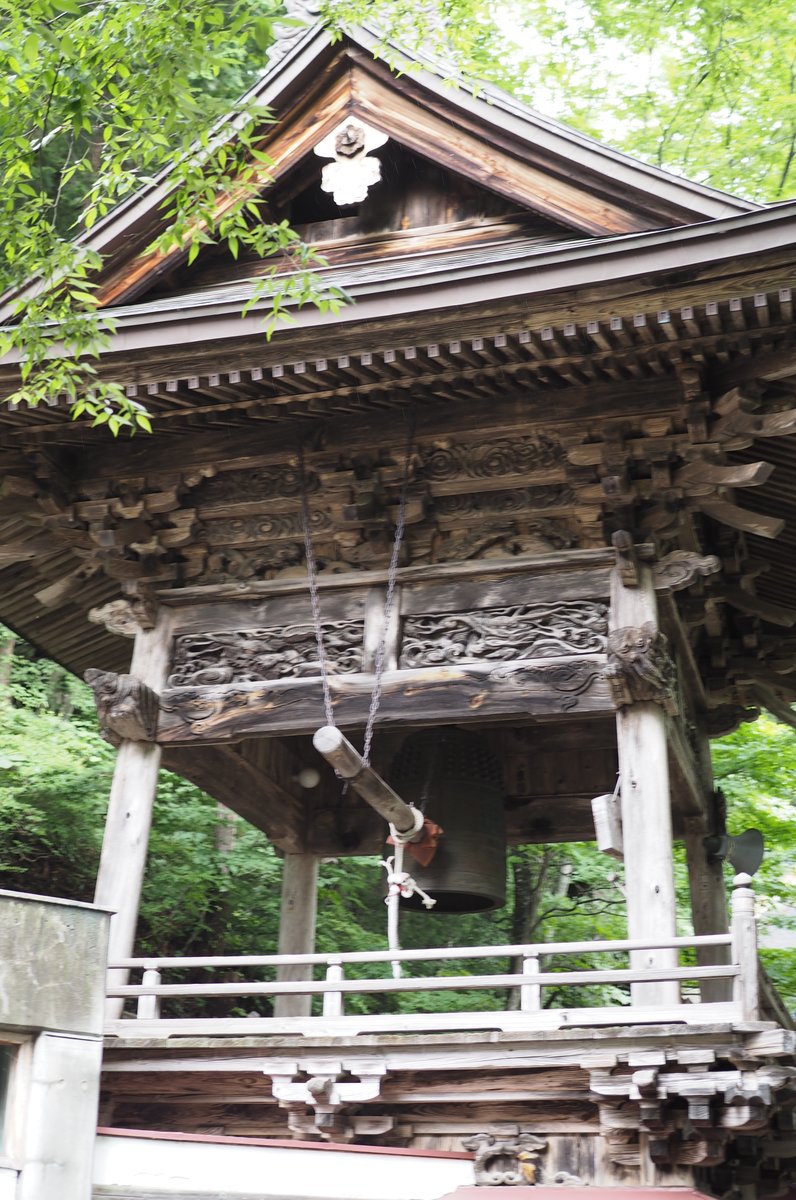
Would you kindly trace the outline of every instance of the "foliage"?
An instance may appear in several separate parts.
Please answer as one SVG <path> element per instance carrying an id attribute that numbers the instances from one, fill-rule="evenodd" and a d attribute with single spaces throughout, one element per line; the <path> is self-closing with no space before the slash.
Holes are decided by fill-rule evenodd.
<path id="1" fill-rule="evenodd" d="M 98 735 L 90 689 L 7 633 L 0 647 L 0 887 L 91 901 L 115 753 Z M 231 838 L 228 813 L 186 781 L 162 771 L 159 783 L 135 952 L 155 955 L 272 953 L 277 944 L 282 863 L 264 835 L 241 820 L 234 821 Z M 401 943 L 408 948 L 588 941 L 626 936 L 620 870 L 591 844 L 517 847 L 510 852 L 508 904 L 497 912 L 460 916 L 408 913 L 401 920 Z M 784 923 L 794 881 L 793 786 L 796 782 L 796 734 L 765 717 L 715 744 L 716 773 L 728 799 L 730 830 L 760 827 L 769 849 L 756 881 L 764 922 Z M 387 949 L 384 873 L 376 859 L 326 859 L 320 867 L 318 948 L 321 952 Z M 401 996 L 351 996 L 346 1003 L 351 1012 L 432 1010 L 450 1007 L 452 993 L 431 992 Z M 563 987 L 545 990 L 546 1006 L 628 1002 L 625 989 L 596 987 L 588 993 Z M 770 974 L 785 997 L 794 995 L 796 980 L 789 954 L 764 950 Z M 550 970 L 626 964 L 618 956 L 589 954 L 585 959 L 548 955 L 543 962 Z M 494 990 L 453 994 L 458 1008 L 504 1007 L 505 993 Z M 412 975 L 465 974 L 474 969 L 466 960 L 441 963 L 433 958 L 413 964 Z M 518 965 L 497 957 L 478 961 L 477 971 L 493 975 L 518 970 Z M 687 881 L 682 860 L 678 868 L 682 932 L 688 932 Z M 247 1001 L 235 1011 L 268 1011 L 268 1002 Z M 207 1014 L 229 1012 L 228 1002 L 206 1002 Z M 360 974 L 379 974 L 369 965 Z"/>
<path id="2" fill-rule="evenodd" d="M 792 729 L 765 715 L 752 725 L 743 725 L 731 735 L 714 743 L 714 766 L 717 782 L 727 797 L 729 831 L 736 835 L 750 828 L 757 828 L 762 833 L 766 849 L 762 866 L 755 877 L 754 888 L 757 895 L 763 945 L 761 957 L 778 990 L 792 1005 L 796 1004 L 796 965 L 792 949 L 766 949 L 766 941 L 776 940 L 776 929 L 796 929 L 796 735 Z"/>
<path id="3" fill-rule="evenodd" d="M 507 5 L 506 31 L 516 44 L 490 76 L 585 131 L 663 167 L 755 199 L 780 200 L 796 191 L 796 44 L 791 5 L 785 0 L 676 0 L 662 5 L 655 0 L 580 0 L 562 5 L 552 0 L 515 0 Z"/>
<path id="4" fill-rule="evenodd" d="M 184 247 L 190 261 L 204 244 L 220 240 L 234 257 L 245 246 L 258 255 L 289 254 L 301 272 L 294 283 L 280 287 L 266 274 L 256 300 L 270 291 L 267 326 L 289 315 L 289 305 L 311 302 L 335 309 L 342 301 L 341 293 L 327 290 L 313 268 L 322 261 L 280 222 L 269 222 L 261 192 L 269 179 L 269 161 L 257 142 L 269 114 L 245 100 L 230 111 L 230 105 L 272 39 L 272 19 L 279 6 L 274 0 L 61 0 L 0 0 L 0 110 L 3 135 L 0 139 L 0 243 L 0 290 L 7 290 L 17 322 L 1 331 L 0 353 L 16 352 L 21 358 L 21 385 L 11 398 L 33 406 L 52 395 L 65 395 L 75 416 L 85 413 L 114 431 L 150 427 L 145 410 L 114 383 L 100 379 L 94 364 L 114 326 L 97 309 L 96 275 L 103 258 L 85 236 L 116 205 L 141 186 L 157 184 L 162 168 L 172 168 L 161 209 L 168 225 L 156 244 L 161 253 Z"/>

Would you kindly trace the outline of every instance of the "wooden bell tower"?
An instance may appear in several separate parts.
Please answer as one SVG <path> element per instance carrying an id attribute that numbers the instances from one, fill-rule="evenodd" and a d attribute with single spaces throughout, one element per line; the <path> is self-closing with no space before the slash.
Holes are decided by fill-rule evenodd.
<path id="1" fill-rule="evenodd" d="M 133 443 L 73 424 L 62 409 L 1 414 L 3 620 L 90 680 L 104 731 L 119 746 L 96 898 L 112 917 L 103 1123 L 111 1125 L 473 1152 L 476 1185 L 698 1188 L 704 1196 L 775 1197 L 795 1155 L 790 1021 L 758 971 L 751 880 L 737 875 L 731 926 L 721 865 L 708 859 L 702 839 L 725 832 L 725 815 L 712 783 L 707 740 L 768 709 L 793 724 L 796 604 L 790 554 L 796 349 L 791 292 L 796 206 L 761 207 L 625 158 L 495 92 L 450 88 L 429 66 L 393 75 L 364 29 L 333 45 L 315 26 L 285 45 L 257 90 L 277 118 L 262 134 L 274 170 L 268 203 L 327 257 L 326 279 L 352 299 L 338 315 L 298 307 L 294 322 L 265 342 L 258 310 L 238 315 L 264 269 L 290 274 L 291 264 L 231 263 L 213 249 L 193 263 L 150 250 L 162 194 L 152 187 L 97 225 L 92 241 L 106 258 L 99 294 L 117 329 L 99 369 L 147 403 L 156 433 Z M 318 861 L 384 852 L 387 816 L 368 794 L 394 782 L 401 747 L 427 730 L 452 730 L 497 766 L 499 780 L 486 801 L 509 845 L 594 840 L 624 863 L 628 937 L 614 944 L 429 948 L 441 971 L 418 982 L 410 968 L 424 951 L 314 954 Z M 280 942 L 243 960 L 180 960 L 186 970 L 257 967 L 261 980 L 168 983 L 174 961 L 131 958 L 158 767 L 178 771 L 266 833 L 285 856 Z M 361 1015 L 345 1006 L 351 992 L 415 993 L 514 988 L 520 1007 L 500 1012 L 450 1005 Z M 345 791 L 312 744 L 318 727 L 331 726 L 360 748 L 364 730 L 373 732 L 371 773 Z M 206 995 L 271 997 L 269 1016 L 210 1018 L 171 1015 L 169 1003 Z M 626 989 L 627 1004 L 546 1008 L 544 991 L 563 979 L 574 988 L 607 981 Z M 685 841 L 692 896 L 692 932 L 676 922 L 672 846 Z M 619 967 L 551 970 L 549 962 L 595 951 L 625 955 Z M 471 975 L 445 975 L 451 959 L 468 959 Z M 483 961 L 521 962 L 497 973 Z M 439 824 L 458 822 L 464 801 Z"/>

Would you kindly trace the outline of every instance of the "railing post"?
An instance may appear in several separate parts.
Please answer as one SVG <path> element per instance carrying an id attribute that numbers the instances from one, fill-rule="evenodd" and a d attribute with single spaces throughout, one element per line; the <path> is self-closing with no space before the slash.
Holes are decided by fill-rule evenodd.
<path id="1" fill-rule="evenodd" d="M 323 1017 L 337 1017 L 343 1015 L 343 992 L 328 991 L 323 994 Z M 327 982 L 341 982 L 344 978 L 344 970 L 342 964 L 338 961 L 331 961 L 327 967 L 326 978 Z"/>
<path id="2" fill-rule="evenodd" d="M 520 1012 L 535 1012 L 541 1010 L 541 985 L 529 983 L 520 986 Z M 523 956 L 523 975 L 528 978 L 538 975 L 540 971 L 540 960 L 538 954 Z"/>
<path id="3" fill-rule="evenodd" d="M 733 879 L 732 918 L 733 960 L 739 968 L 739 973 L 734 982 L 734 999 L 740 1007 L 743 1020 L 757 1021 L 759 1014 L 759 967 L 754 893 L 750 885 L 752 881 L 748 874 L 740 873 Z"/>
<path id="4" fill-rule="evenodd" d="M 136 1019 L 158 1019 L 160 1015 L 160 997 L 155 996 L 142 995 L 138 997 Z M 161 972 L 156 968 L 146 966 L 143 972 L 142 987 L 155 987 L 161 984 Z"/>

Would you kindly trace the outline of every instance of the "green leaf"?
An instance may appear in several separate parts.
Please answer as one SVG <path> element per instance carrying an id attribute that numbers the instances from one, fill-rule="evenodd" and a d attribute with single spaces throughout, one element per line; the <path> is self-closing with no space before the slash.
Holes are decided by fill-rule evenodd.
<path id="1" fill-rule="evenodd" d="M 262 50 L 267 50 L 273 41 L 273 25 L 271 20 L 265 17 L 261 17 L 254 21 L 253 28 L 253 33 L 254 39 L 258 47 Z"/>

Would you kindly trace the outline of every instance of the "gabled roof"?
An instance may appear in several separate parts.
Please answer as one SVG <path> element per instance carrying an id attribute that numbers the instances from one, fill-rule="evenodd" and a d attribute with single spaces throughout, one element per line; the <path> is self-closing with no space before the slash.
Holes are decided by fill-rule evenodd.
<path id="1" fill-rule="evenodd" d="M 566 227 L 576 237 L 617 236 L 735 216 L 764 207 L 679 177 L 624 155 L 539 113 L 491 85 L 477 90 L 463 79 L 450 79 L 439 65 L 388 46 L 390 62 L 403 70 L 392 70 L 380 53 L 385 49 L 375 29 L 355 27 L 333 46 L 323 26 L 310 27 L 284 58 L 269 69 L 242 101 L 269 107 L 276 122 L 263 129 L 262 146 L 272 158 L 271 176 L 276 187 L 344 117 L 355 115 L 412 152 L 444 165 L 453 173 L 511 201 L 516 206 Z M 163 225 L 162 206 L 171 189 L 172 169 L 166 169 L 151 183 L 119 205 L 93 228 L 85 243 L 105 258 L 99 292 L 103 305 L 116 305 L 143 296 L 154 282 L 184 258 L 179 250 L 167 255 L 148 249 Z M 218 128 L 234 132 L 234 116 Z"/>

